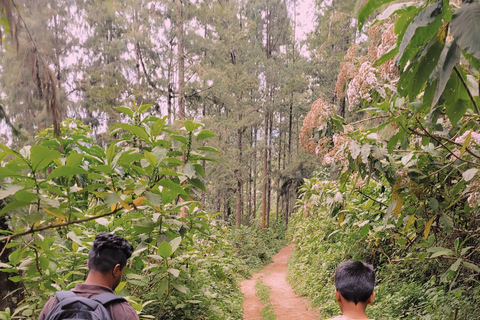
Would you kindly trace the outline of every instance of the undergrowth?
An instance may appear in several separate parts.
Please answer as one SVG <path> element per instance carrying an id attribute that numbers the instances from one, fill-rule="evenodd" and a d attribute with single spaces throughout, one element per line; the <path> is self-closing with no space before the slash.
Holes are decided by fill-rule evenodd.
<path id="1" fill-rule="evenodd" d="M 380 237 L 378 233 L 373 236 L 360 232 L 360 226 L 352 221 L 348 223 L 339 223 L 338 217 L 332 217 L 328 211 L 313 206 L 305 205 L 300 199 L 296 214 L 292 215 L 286 237 L 295 243 L 295 249 L 289 261 L 287 273 L 287 279 L 299 295 L 309 297 L 313 306 L 319 309 L 321 319 L 333 317 L 341 314 L 334 295 L 335 286 L 333 276 L 338 265 L 346 260 L 363 260 L 375 266 L 377 282 L 375 288 L 376 295 L 373 305 L 367 307 L 366 313 L 368 317 L 378 320 L 402 319 L 429 320 L 443 319 L 460 320 L 472 320 L 480 318 L 480 287 L 474 280 L 468 283 L 457 282 L 454 274 L 448 272 L 442 273 L 437 269 L 442 268 L 442 262 L 435 259 L 424 259 L 401 257 L 402 251 L 392 252 L 394 238 Z M 378 224 L 382 224 L 381 219 Z"/>

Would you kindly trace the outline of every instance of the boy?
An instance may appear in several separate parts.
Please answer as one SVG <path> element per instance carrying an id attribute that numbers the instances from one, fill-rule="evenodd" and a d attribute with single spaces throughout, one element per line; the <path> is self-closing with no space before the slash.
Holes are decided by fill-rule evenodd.
<path id="1" fill-rule="evenodd" d="M 336 290 L 335 291 L 335 295 L 341 311 L 343 315 L 328 320 L 352 320 L 369 319 L 365 314 L 366 306 L 372 303 L 375 295 L 373 291 L 375 282 L 375 274 L 372 266 L 361 261 L 348 261 L 341 264 L 338 268 L 334 276 Z"/>
<path id="2" fill-rule="evenodd" d="M 118 235 L 103 233 L 97 235 L 89 252 L 89 256 L 87 265 L 89 270 L 86 280 L 83 284 L 77 284 L 72 291 L 78 296 L 92 298 L 103 293 L 113 293 L 115 289 L 121 281 L 126 266 L 127 260 L 132 256 L 133 248 L 125 239 Z M 112 320 L 138 320 L 139 318 L 135 310 L 126 300 L 119 302 L 113 302 L 108 305 L 107 308 Z M 39 320 L 44 320 L 50 312 L 59 302 L 57 298 L 53 296 L 45 305 L 40 315 Z"/>

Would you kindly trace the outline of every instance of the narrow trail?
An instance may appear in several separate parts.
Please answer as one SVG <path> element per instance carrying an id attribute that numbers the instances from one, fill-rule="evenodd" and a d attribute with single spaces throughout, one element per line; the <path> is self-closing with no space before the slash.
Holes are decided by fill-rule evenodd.
<path id="1" fill-rule="evenodd" d="M 282 249 L 273 258 L 273 262 L 258 273 L 254 274 L 251 279 L 242 281 L 241 284 L 241 289 L 244 295 L 244 301 L 243 305 L 244 309 L 244 320 L 261 320 L 261 311 L 263 307 L 255 293 L 255 284 L 260 277 L 262 277 L 262 282 L 270 288 L 271 302 L 275 310 L 277 316 L 277 320 L 289 320 L 293 319 L 312 320 L 319 320 L 316 312 L 310 308 L 309 301 L 296 295 L 286 280 L 286 276 L 287 262 L 293 250 L 293 243 Z"/>

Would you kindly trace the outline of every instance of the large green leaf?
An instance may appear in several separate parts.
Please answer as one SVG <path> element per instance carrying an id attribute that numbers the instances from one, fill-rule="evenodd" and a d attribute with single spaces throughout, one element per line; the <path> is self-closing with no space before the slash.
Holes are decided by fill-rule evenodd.
<path id="1" fill-rule="evenodd" d="M 60 177 L 63 176 L 72 176 L 78 174 L 83 174 L 88 175 L 88 171 L 82 168 L 78 167 L 62 166 L 63 167 L 58 167 L 56 168 L 49 174 L 47 179 L 50 180 L 54 178 Z"/>
<path id="2" fill-rule="evenodd" d="M 33 145 L 30 150 L 30 158 L 32 166 L 32 171 L 35 173 L 43 169 L 47 166 L 54 160 L 60 157 L 60 152 L 38 145 Z"/>
<path id="3" fill-rule="evenodd" d="M 423 87 L 436 67 L 442 51 L 444 45 L 438 38 L 436 42 L 435 40 L 428 49 L 427 53 L 423 56 L 417 64 L 418 66 L 412 80 L 412 84 L 408 94 L 410 101 L 414 101 L 417 96 L 422 90 Z"/>
<path id="4" fill-rule="evenodd" d="M 170 256 L 173 252 L 172 247 L 169 242 L 163 241 L 158 247 L 158 252 L 161 257 L 166 258 Z"/>
<path id="5" fill-rule="evenodd" d="M 133 125 L 124 123 L 120 124 L 117 124 L 113 127 L 116 128 L 120 128 L 124 130 L 128 131 L 141 138 L 148 141 L 149 137 L 145 130 L 142 128 L 138 126 Z"/>
<path id="6" fill-rule="evenodd" d="M 9 169 L 2 167 L 0 167 L 0 178 L 9 177 L 24 177 L 19 173 L 17 173 Z"/>
<path id="7" fill-rule="evenodd" d="M 438 31 L 442 23 L 442 12 L 443 2 L 437 2 L 430 5 L 418 14 L 408 26 L 404 34 L 400 45 L 398 51 L 396 62 L 403 69 L 407 62 L 415 55 L 419 48 L 423 47 L 426 42 L 431 40 Z"/>
<path id="8" fill-rule="evenodd" d="M 429 81 L 431 82 L 435 80 L 438 80 L 436 88 L 431 105 L 432 107 L 436 105 L 445 88 L 450 77 L 452 71 L 455 66 L 460 60 L 461 50 L 458 46 L 454 40 L 450 45 L 447 44 L 444 48 L 442 52 L 436 69 L 430 77 Z"/>
<path id="9" fill-rule="evenodd" d="M 476 2 L 471 2 L 469 3 L 464 3 L 453 15 L 450 25 L 450 32 L 460 48 L 461 48 L 478 59 L 480 59 L 480 4 Z"/>
<path id="10" fill-rule="evenodd" d="M 128 108 L 129 107 L 120 106 L 119 107 L 115 107 L 115 109 L 127 115 L 131 118 L 133 118 L 133 114 L 134 116 L 132 109 Z"/>
<path id="11" fill-rule="evenodd" d="M 358 28 L 360 32 L 367 18 L 378 8 L 383 5 L 395 1 L 393 0 L 368 0 L 359 12 L 358 17 Z"/>
<path id="12" fill-rule="evenodd" d="M 464 116 L 466 112 L 469 107 L 473 108 L 472 102 L 469 98 L 467 91 L 464 86 L 458 75 L 454 72 L 452 72 L 449 80 L 444 91 L 445 101 L 445 111 L 453 126 L 455 126 L 460 119 Z"/>
<path id="13" fill-rule="evenodd" d="M 24 188 L 25 186 L 7 184 L 5 189 L 0 190 L 0 199 L 3 199 L 9 196 L 14 194 L 18 191 Z"/>

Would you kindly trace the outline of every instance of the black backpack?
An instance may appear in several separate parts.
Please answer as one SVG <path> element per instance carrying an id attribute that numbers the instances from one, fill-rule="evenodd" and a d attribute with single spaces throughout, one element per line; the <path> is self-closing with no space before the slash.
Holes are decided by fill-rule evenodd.
<path id="1" fill-rule="evenodd" d="M 73 291 L 57 291 L 55 294 L 59 302 L 48 314 L 44 320 L 64 320 L 73 319 L 96 320 L 111 320 L 111 316 L 105 306 L 109 303 L 116 301 L 126 301 L 123 297 L 110 293 L 103 293 L 93 297 L 94 298 L 88 298 L 77 296 Z"/>

